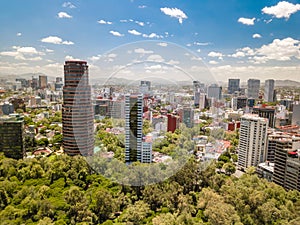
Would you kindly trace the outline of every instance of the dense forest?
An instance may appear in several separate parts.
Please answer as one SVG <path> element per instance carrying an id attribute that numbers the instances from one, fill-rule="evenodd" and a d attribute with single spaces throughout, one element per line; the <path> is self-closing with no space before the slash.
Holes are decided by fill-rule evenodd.
<path id="1" fill-rule="evenodd" d="M 192 159 L 176 174 L 163 182 L 142 187 L 132 187 L 118 184 L 111 181 L 93 171 L 82 157 L 70 157 L 65 155 L 19 160 L 5 158 L 2 153 L 0 157 L 0 225 L 13 224 L 37 224 L 41 225 L 62 224 L 134 224 L 172 225 L 187 224 L 204 224 L 219 225 L 244 224 L 249 225 L 266 224 L 299 225 L 300 217 L 300 193 L 296 191 L 285 191 L 282 187 L 258 178 L 254 173 L 255 169 L 251 168 L 240 179 L 224 174 L 216 173 L 216 167 L 214 163 L 202 170 L 196 161 Z"/>

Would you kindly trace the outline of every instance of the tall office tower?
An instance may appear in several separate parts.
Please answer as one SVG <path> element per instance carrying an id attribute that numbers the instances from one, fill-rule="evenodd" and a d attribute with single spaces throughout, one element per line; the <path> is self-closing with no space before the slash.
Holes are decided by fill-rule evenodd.
<path id="1" fill-rule="evenodd" d="M 47 81 L 48 83 L 47 79 L 47 76 L 43 75 L 39 75 L 39 88 L 41 89 L 45 89 L 47 86 Z"/>
<path id="2" fill-rule="evenodd" d="M 235 92 L 240 90 L 240 79 L 229 79 L 228 82 L 228 94 L 234 94 Z"/>
<path id="3" fill-rule="evenodd" d="M 241 121 L 240 134 L 239 143 L 238 164 L 240 167 L 247 168 L 251 166 L 256 166 L 260 163 L 265 161 L 266 157 L 267 137 L 268 120 L 264 118 L 258 117 L 257 115 L 247 114 L 241 117 Z"/>
<path id="4" fill-rule="evenodd" d="M 38 79 L 39 78 L 32 77 L 31 84 L 32 89 L 36 90 L 37 89 L 39 84 Z"/>
<path id="5" fill-rule="evenodd" d="M 290 138 L 283 138 L 277 141 L 277 145 L 275 150 L 275 154 L 273 180 L 275 183 L 282 186 L 288 190 L 295 189 L 300 191 L 300 154 L 299 150 L 297 151 L 300 147 L 300 138 L 291 136 Z"/>
<path id="6" fill-rule="evenodd" d="M 130 94 L 126 94 L 125 97 L 125 162 L 128 164 L 133 163 L 131 162 L 141 161 L 142 147 L 142 141 L 143 111 L 143 95 L 139 94 L 138 95 Z"/>
<path id="7" fill-rule="evenodd" d="M 253 106 L 253 110 L 252 113 L 254 114 L 258 114 L 260 118 L 261 117 L 266 118 L 269 120 L 269 127 L 274 128 L 275 124 L 275 107 L 259 107 L 255 106 L 254 108 Z"/>
<path id="8" fill-rule="evenodd" d="M 280 148 L 283 149 L 290 148 L 292 145 L 292 140 L 291 142 L 285 141 L 287 142 L 282 142 L 282 140 L 287 140 L 292 137 L 288 134 L 287 133 L 270 131 L 267 136 L 267 154 L 266 161 L 271 162 L 273 163 L 275 160 L 275 154 L 276 148 Z"/>
<path id="9" fill-rule="evenodd" d="M 194 125 L 194 112 L 192 108 L 190 107 L 184 107 L 182 111 L 183 111 L 182 114 L 182 119 L 183 123 L 187 126 L 185 127 L 192 128 Z"/>
<path id="10" fill-rule="evenodd" d="M 300 105 L 299 103 L 297 104 L 293 104 L 293 108 L 292 121 L 292 125 L 296 125 L 300 126 Z"/>
<path id="11" fill-rule="evenodd" d="M 91 86 L 89 85 L 88 70 L 87 62 L 83 61 L 66 61 L 64 67 L 64 75 L 63 100 L 62 113 L 63 135 L 63 144 L 64 152 L 69 155 L 79 155 L 88 156 L 93 155 L 94 145 L 93 116 L 93 110 L 91 100 Z"/>
<path id="12" fill-rule="evenodd" d="M 6 157 L 17 159 L 22 159 L 25 153 L 23 142 L 24 135 L 23 137 L 24 127 L 23 118 L 19 117 L 19 115 L 16 115 L 12 116 L 0 117 L 0 152 L 3 152 Z"/>
<path id="13" fill-rule="evenodd" d="M 247 83 L 248 84 L 247 87 L 247 97 L 250 98 L 258 99 L 259 95 L 260 85 L 260 80 L 254 79 L 249 79 Z"/>
<path id="14" fill-rule="evenodd" d="M 265 81 L 265 85 L 264 100 L 267 102 L 274 102 L 274 93 L 275 81 L 272 79 L 267 80 Z"/>
<path id="15" fill-rule="evenodd" d="M 221 87 L 216 84 L 211 84 L 213 85 L 208 86 L 208 96 L 209 98 L 213 98 L 217 100 L 220 100 L 222 95 L 222 87 Z"/>
<path id="16" fill-rule="evenodd" d="M 204 92 L 204 84 L 203 84 L 198 81 L 193 81 L 194 93 L 194 105 L 195 107 L 199 107 L 200 101 L 200 94 Z"/>

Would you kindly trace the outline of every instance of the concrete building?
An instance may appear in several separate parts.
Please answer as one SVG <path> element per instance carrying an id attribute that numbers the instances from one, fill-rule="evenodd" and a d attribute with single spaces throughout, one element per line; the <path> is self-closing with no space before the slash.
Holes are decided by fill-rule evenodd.
<path id="1" fill-rule="evenodd" d="M 39 75 L 39 88 L 42 89 L 48 88 L 47 87 L 47 85 L 48 81 L 47 76 L 43 75 Z"/>
<path id="2" fill-rule="evenodd" d="M 297 104 L 293 104 L 293 108 L 292 121 L 292 125 L 296 125 L 300 126 L 300 105 L 299 103 Z"/>
<path id="3" fill-rule="evenodd" d="M 24 125 L 23 118 L 22 118 L 18 115 L 14 115 L 12 116 L 0 117 L 0 152 L 3 152 L 6 157 L 17 159 L 22 159 L 25 154 L 24 143 L 23 145 L 24 131 Z"/>
<path id="4" fill-rule="evenodd" d="M 296 190 L 300 191 L 300 150 L 299 152 L 300 146 L 300 138 L 293 136 L 291 137 L 278 140 L 278 146 L 276 147 L 275 154 L 273 181 L 277 184 L 282 186 L 288 190 L 296 189 Z"/>
<path id="5" fill-rule="evenodd" d="M 152 143 L 150 142 L 142 142 L 141 158 L 141 163 L 151 163 L 152 161 Z"/>
<path id="6" fill-rule="evenodd" d="M 128 164 L 138 161 L 142 162 L 141 161 L 142 149 L 142 137 L 143 115 L 143 95 L 139 94 L 136 95 L 132 94 L 126 94 L 125 97 L 125 162 Z"/>
<path id="7" fill-rule="evenodd" d="M 144 94 L 149 95 L 151 90 L 151 82 L 149 81 L 141 81 L 140 85 L 139 89 L 140 87 L 140 93 Z"/>
<path id="8" fill-rule="evenodd" d="M 273 102 L 274 100 L 274 93 L 275 81 L 272 79 L 267 80 L 265 81 L 265 85 L 264 100 L 267 102 Z"/>
<path id="9" fill-rule="evenodd" d="M 233 94 L 238 91 L 240 91 L 240 79 L 229 79 L 228 82 L 228 94 Z"/>
<path id="10" fill-rule="evenodd" d="M 250 98 L 258 99 L 259 95 L 260 85 L 260 80 L 254 79 L 249 79 L 247 83 L 247 97 Z"/>
<path id="11" fill-rule="evenodd" d="M 63 136 L 63 148 L 65 153 L 72 156 L 75 155 L 79 155 L 88 156 L 93 155 L 94 148 L 93 111 L 91 100 L 91 86 L 89 85 L 88 68 L 87 62 L 83 61 L 66 61 L 64 67 L 64 76 L 63 99 L 62 114 Z"/>
<path id="12" fill-rule="evenodd" d="M 251 114 L 247 114 L 241 117 L 239 145 L 238 160 L 238 165 L 243 168 L 247 168 L 251 166 L 256 166 L 260 163 L 264 162 L 266 158 L 267 135 L 268 121 L 267 119 L 259 117 L 256 115 Z"/>

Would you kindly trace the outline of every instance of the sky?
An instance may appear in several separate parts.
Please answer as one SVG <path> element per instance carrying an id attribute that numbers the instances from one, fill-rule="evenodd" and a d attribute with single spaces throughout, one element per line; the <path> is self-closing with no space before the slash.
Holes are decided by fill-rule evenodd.
<path id="1" fill-rule="evenodd" d="M 287 1 L 261 0 L 246 1 L 242 0 L 197 0 L 193 1 L 167 0 L 158 1 L 150 0 L 73 0 L 69 1 L 51 0 L 12 0 L 1 2 L 0 15 L 0 74 L 44 73 L 50 76 L 62 76 L 64 60 L 85 59 L 89 65 L 91 77 L 109 77 L 116 73 L 122 77 L 138 74 L 144 74 L 160 76 L 167 79 L 184 80 L 183 75 L 192 74 L 192 79 L 205 78 L 207 73 L 217 81 L 225 81 L 229 78 L 240 78 L 243 82 L 250 78 L 264 79 L 284 79 L 299 80 L 300 76 L 300 1 L 292 0 Z"/>

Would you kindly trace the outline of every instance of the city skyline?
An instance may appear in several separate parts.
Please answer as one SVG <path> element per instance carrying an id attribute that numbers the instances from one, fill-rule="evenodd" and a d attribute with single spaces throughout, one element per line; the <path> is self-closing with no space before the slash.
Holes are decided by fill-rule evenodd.
<path id="1" fill-rule="evenodd" d="M 0 67 L 2 74 L 41 73 L 51 76 L 62 76 L 62 62 L 66 60 L 78 59 L 87 60 L 90 65 L 91 80 L 95 76 L 107 76 L 107 74 L 99 74 L 99 61 L 107 60 L 113 63 L 118 62 L 115 66 L 124 66 L 123 62 L 118 59 L 119 55 L 111 52 L 129 43 L 140 43 L 141 46 L 131 50 L 135 55 L 132 59 L 146 56 L 156 63 L 165 63 L 183 68 L 192 66 L 183 59 L 171 59 L 172 52 L 166 53 L 164 57 L 160 57 L 160 51 L 143 47 L 145 41 L 153 41 L 162 48 L 175 44 L 191 54 L 188 62 L 200 63 L 200 68 L 193 67 L 195 73 L 204 65 L 217 81 L 225 81 L 229 78 L 240 78 L 243 83 L 249 78 L 265 80 L 271 78 L 296 80 L 299 75 L 299 69 L 300 52 L 299 47 L 300 31 L 294 28 L 299 26 L 300 16 L 300 5 L 295 1 L 266 1 L 254 2 L 228 1 L 224 3 L 217 1 L 186 2 L 174 1 L 153 2 L 149 1 L 111 1 L 107 2 L 89 1 L 90 2 L 76 0 L 68 2 L 39 2 L 27 1 L 23 3 L 13 1 L 5 2 L 0 15 L 1 30 Z"/>

